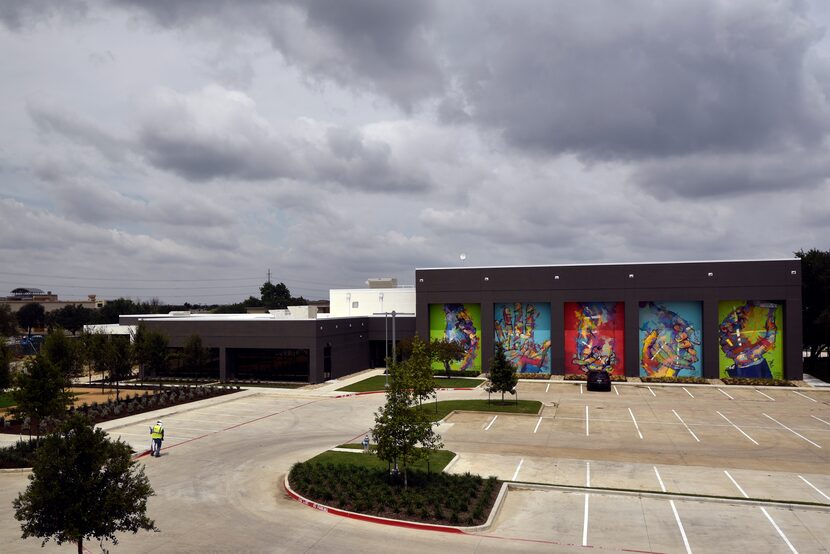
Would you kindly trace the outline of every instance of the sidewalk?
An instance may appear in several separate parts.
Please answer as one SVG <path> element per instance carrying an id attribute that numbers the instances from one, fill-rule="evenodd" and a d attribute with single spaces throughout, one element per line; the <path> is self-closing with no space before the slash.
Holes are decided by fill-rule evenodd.
<path id="1" fill-rule="evenodd" d="M 821 380 L 809 374 L 804 373 L 803 380 L 805 384 L 811 387 L 815 387 L 819 388 L 824 387 L 830 387 L 830 383 Z"/>

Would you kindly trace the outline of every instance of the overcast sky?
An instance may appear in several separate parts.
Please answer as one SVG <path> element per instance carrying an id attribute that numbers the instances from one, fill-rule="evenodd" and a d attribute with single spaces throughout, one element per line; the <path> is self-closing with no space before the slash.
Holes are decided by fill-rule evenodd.
<path id="1" fill-rule="evenodd" d="M 367 277 L 392 276 L 412 285 L 415 268 L 460 265 L 492 265 L 779 258 L 805 247 L 830 248 L 830 10 L 817 0 L 536 1 L 246 0 L 0 0 L 0 295 L 18 286 L 35 286 L 68 298 L 125 296 L 174 302 L 233 302 L 256 294 L 269 269 L 295 293 L 325 299 L 329 289 L 362 286 Z"/>

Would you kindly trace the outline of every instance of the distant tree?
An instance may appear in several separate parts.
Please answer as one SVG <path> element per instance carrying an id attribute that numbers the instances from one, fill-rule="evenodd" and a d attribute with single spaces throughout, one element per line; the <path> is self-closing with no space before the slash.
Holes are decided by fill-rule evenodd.
<path id="1" fill-rule="evenodd" d="M 15 374 L 13 381 L 12 399 L 15 405 L 11 409 L 14 416 L 21 418 L 30 417 L 30 428 L 34 428 L 38 437 L 40 433 L 40 422 L 47 418 L 61 418 L 65 415 L 67 407 L 73 401 L 68 391 L 69 381 L 59 368 L 49 361 L 45 356 L 39 354 L 25 361 L 24 370 Z"/>
<path id="2" fill-rule="evenodd" d="M 92 331 L 94 332 L 84 333 L 81 338 L 83 342 L 83 354 L 89 373 L 89 380 L 91 384 L 93 373 L 101 374 L 102 380 L 107 370 L 107 348 L 108 336 L 102 332 L 98 331 Z"/>
<path id="3" fill-rule="evenodd" d="M 804 348 L 810 352 L 810 356 L 806 362 L 808 370 L 814 370 L 821 354 L 830 351 L 830 251 L 823 251 L 815 249 L 811 249 L 807 251 L 799 251 L 794 254 L 801 259 L 802 271 L 802 300 L 803 342 Z"/>
<path id="4" fill-rule="evenodd" d="M 186 370 L 194 372 L 204 368 L 207 363 L 209 354 L 207 349 L 203 347 L 201 338 L 197 333 L 189 337 L 182 350 L 182 365 Z"/>
<path id="5" fill-rule="evenodd" d="M 68 338 L 61 328 L 53 328 L 48 334 L 41 348 L 41 353 L 52 363 L 57 366 L 68 379 L 79 376 L 83 373 L 83 355 L 81 351 L 81 344 L 74 339 Z"/>
<path id="6" fill-rule="evenodd" d="M 0 391 L 8 389 L 11 383 L 10 371 L 13 354 L 11 346 L 7 344 L 5 337 L 0 336 Z"/>
<path id="7" fill-rule="evenodd" d="M 65 422 L 58 433 L 48 436 L 36 452 L 28 487 L 13 502 L 15 517 L 21 524 L 22 538 L 35 537 L 42 539 L 42 546 L 52 538 L 60 545 L 65 542 L 76 543 L 78 554 L 84 553 L 83 541 L 92 538 L 101 541 L 109 540 L 117 544 L 116 532 L 158 531 L 153 520 L 147 517 L 147 500 L 154 492 L 141 466 L 133 461 L 130 447 L 119 440 L 111 441 L 103 430 L 97 429 L 83 416 L 75 415 Z"/>
<path id="8" fill-rule="evenodd" d="M 116 391 L 116 401 L 120 396 L 120 381 L 132 375 L 132 352 L 130 343 L 128 338 L 123 336 L 111 336 L 106 344 L 105 351 L 105 373 L 111 385 L 114 384 Z"/>
<path id="9" fill-rule="evenodd" d="M 518 380 L 515 374 L 516 368 L 507 360 L 503 346 L 497 342 L 495 356 L 492 358 L 488 382 L 485 387 L 488 393 L 501 392 L 501 403 L 504 404 L 504 392 L 515 394 L 515 390 Z"/>
<path id="10" fill-rule="evenodd" d="M 15 335 L 17 331 L 17 320 L 15 316 L 12 312 L 10 306 L 5 304 L 0 306 L 0 336 L 10 337 Z"/>
<path id="11" fill-rule="evenodd" d="M 141 313 L 142 311 L 141 307 L 135 303 L 132 299 L 122 298 L 107 301 L 98 311 L 99 312 L 98 323 L 109 324 L 119 323 L 119 316 Z"/>
<path id="12" fill-rule="evenodd" d="M 93 310 L 80 305 L 71 304 L 47 314 L 47 322 L 50 328 L 55 326 L 64 328 L 69 331 L 74 335 L 79 331 L 83 329 L 84 325 L 91 324 L 95 318 L 95 313 Z"/>
<path id="13" fill-rule="evenodd" d="M 30 332 L 33 327 L 43 327 L 45 323 L 45 310 L 41 304 L 32 302 L 34 303 L 27 303 L 18 310 L 16 316 L 20 327 Z"/>
<path id="14" fill-rule="evenodd" d="M 279 309 L 287 307 L 291 299 L 291 293 L 287 286 L 283 283 L 274 284 L 267 282 L 260 287 L 261 297 L 264 306 L 271 309 Z"/>
<path id="15" fill-rule="evenodd" d="M 466 352 L 462 344 L 456 341 L 447 340 L 445 337 L 444 339 L 433 339 L 430 344 L 430 349 L 435 360 L 443 364 L 446 375 L 449 378 L 451 374 L 451 363 L 462 360 Z"/>
<path id="16" fill-rule="evenodd" d="M 144 324 L 138 326 L 133 342 L 133 358 L 139 366 L 142 376 L 148 374 L 154 375 L 167 369 L 168 359 L 168 339 L 164 334 L 158 331 L 147 328 Z"/>

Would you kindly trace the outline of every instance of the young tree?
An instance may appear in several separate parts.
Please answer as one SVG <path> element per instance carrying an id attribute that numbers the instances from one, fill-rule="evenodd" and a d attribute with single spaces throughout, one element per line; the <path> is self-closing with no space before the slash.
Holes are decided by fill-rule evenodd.
<path id="1" fill-rule="evenodd" d="M 447 378 L 450 378 L 451 367 L 451 363 L 461 361 L 466 353 L 461 343 L 444 338 L 442 339 L 433 339 L 430 344 L 430 349 L 436 361 L 443 364 Z"/>
<path id="2" fill-rule="evenodd" d="M 40 422 L 49 417 L 61 418 L 65 415 L 67 407 L 73 402 L 68 391 L 69 380 L 61 370 L 42 355 L 38 354 L 26 361 L 24 370 L 15 375 L 13 381 L 12 399 L 16 405 L 11 410 L 14 415 L 22 418 L 29 417 L 31 422 L 30 429 L 34 427 L 38 437 L 40 434 Z"/>
<path id="3" fill-rule="evenodd" d="M 507 360 L 503 346 L 497 342 L 495 356 L 491 359 L 489 379 L 485 387 L 488 393 L 501 392 L 501 403 L 504 404 L 504 393 L 507 392 L 514 394 L 518 379 L 515 374 L 516 368 Z"/>
<path id="4" fill-rule="evenodd" d="M 802 260 L 802 294 L 803 344 L 805 349 L 810 351 L 810 355 L 806 362 L 809 370 L 815 370 L 817 362 L 821 353 L 830 350 L 830 251 L 821 251 L 814 248 L 807 251 L 799 251 L 794 254 Z"/>
<path id="5" fill-rule="evenodd" d="M 10 337 L 16 334 L 17 330 L 17 320 L 15 316 L 12 312 L 10 306 L 3 304 L 5 305 L 0 305 L 0 336 Z"/>
<path id="6" fill-rule="evenodd" d="M 189 337 L 182 350 L 182 364 L 184 369 L 191 372 L 196 372 L 204 368 L 208 360 L 208 353 L 207 349 L 203 347 L 201 337 L 195 333 Z"/>
<path id="7" fill-rule="evenodd" d="M 66 542 L 77 542 L 78 554 L 83 553 L 83 541 L 92 537 L 100 541 L 109 540 L 117 544 L 116 532 L 158 531 L 153 520 L 147 517 L 147 499 L 154 494 L 142 467 L 132 460 L 130 447 L 119 440 L 113 441 L 81 415 L 75 415 L 64 423 L 59 432 L 44 439 L 36 454 L 28 487 L 13 502 L 15 517 L 21 524 L 22 538 L 37 537 L 42 539 L 42 546 L 52 538 L 59 544 Z"/>
<path id="8" fill-rule="evenodd" d="M 89 373 L 89 380 L 91 384 L 93 373 L 101 375 L 102 382 L 107 370 L 107 348 L 108 336 L 101 332 L 86 333 L 82 336 L 83 352 L 83 357 L 86 362 Z"/>
<path id="9" fill-rule="evenodd" d="M 113 382 L 116 390 L 116 400 L 118 400 L 120 395 L 120 381 L 132 375 L 132 352 L 129 340 L 122 336 L 112 336 L 107 342 L 105 350 L 105 368 L 106 374 L 112 386 Z"/>
<path id="10" fill-rule="evenodd" d="M 390 368 L 390 382 L 386 394 L 386 403 L 375 415 L 375 425 L 371 433 L 377 445 L 376 452 L 379 458 L 397 466 L 399 461 L 403 465 L 404 487 L 408 487 L 407 469 L 411 464 L 443 446 L 440 437 L 434 430 L 434 425 L 425 410 L 417 409 L 421 402 L 435 395 L 435 386 L 431 366 L 431 359 L 425 343 L 416 337 L 412 344 L 412 353 L 407 360 L 399 364 L 393 364 Z"/>
<path id="11" fill-rule="evenodd" d="M 32 302 L 24 305 L 17 312 L 16 317 L 20 327 L 30 332 L 33 327 L 43 327 L 45 320 L 45 310 L 41 304 Z"/>
<path id="12" fill-rule="evenodd" d="M 74 339 L 70 339 L 66 336 L 61 328 L 53 328 L 48 334 L 41 348 L 41 352 L 50 362 L 59 367 L 63 374 L 69 379 L 81 375 L 83 371 L 82 354 L 79 344 Z"/>

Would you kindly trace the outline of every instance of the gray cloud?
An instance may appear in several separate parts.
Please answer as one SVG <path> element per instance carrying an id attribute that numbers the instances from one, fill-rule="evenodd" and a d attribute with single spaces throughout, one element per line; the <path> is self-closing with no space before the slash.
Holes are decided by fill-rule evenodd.
<path id="1" fill-rule="evenodd" d="M 121 162 L 128 151 L 129 145 L 125 140 L 118 137 L 93 121 L 68 112 L 54 105 L 47 105 L 29 104 L 28 109 L 29 116 L 41 132 L 61 135 L 76 143 L 90 146 L 112 161 Z"/>
<path id="2" fill-rule="evenodd" d="M 69 21 L 75 21 L 81 19 L 87 14 L 88 8 L 87 2 L 83 0 L 28 0 L 22 1 L 11 0 L 0 3 L 0 21 L 8 28 L 15 31 L 34 26 L 57 17 Z"/>

